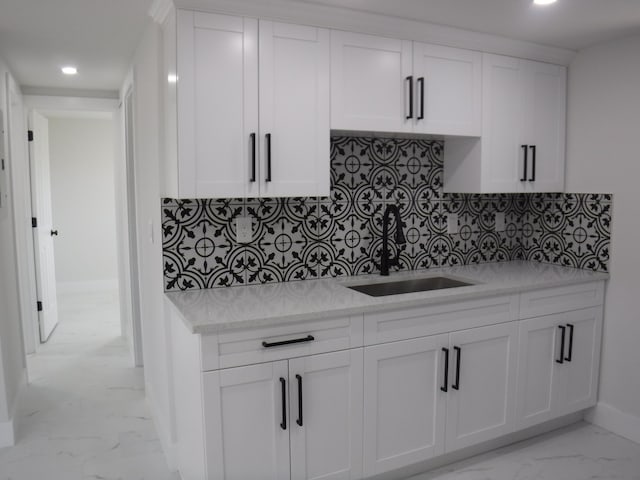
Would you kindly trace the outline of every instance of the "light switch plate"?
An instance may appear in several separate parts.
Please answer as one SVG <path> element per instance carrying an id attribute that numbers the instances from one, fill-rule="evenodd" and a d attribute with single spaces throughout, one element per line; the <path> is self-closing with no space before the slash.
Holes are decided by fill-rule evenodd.
<path id="1" fill-rule="evenodd" d="M 456 213 L 450 213 L 447 217 L 447 232 L 450 234 L 457 234 L 459 229 L 458 222 L 458 214 Z"/>
<path id="2" fill-rule="evenodd" d="M 503 212 L 496 212 L 495 215 L 495 231 L 497 232 L 501 232 L 505 231 L 505 213 Z"/>
<path id="3" fill-rule="evenodd" d="M 236 217 L 236 241 L 239 243 L 248 243 L 252 241 L 253 237 L 253 232 L 252 217 Z"/>

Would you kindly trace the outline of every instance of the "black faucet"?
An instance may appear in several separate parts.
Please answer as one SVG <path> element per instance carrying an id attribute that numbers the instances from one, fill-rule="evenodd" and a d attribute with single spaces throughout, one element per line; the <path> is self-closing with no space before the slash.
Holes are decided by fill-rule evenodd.
<path id="1" fill-rule="evenodd" d="M 399 265 L 399 260 L 401 247 L 406 244 L 406 240 L 402 231 L 402 225 L 400 217 L 400 211 L 397 205 L 388 205 L 383 216 L 382 251 L 380 265 L 380 274 L 384 276 L 389 276 L 389 267 Z M 390 253 L 389 251 L 388 238 L 389 234 L 388 230 L 389 218 L 391 213 L 395 215 L 396 225 L 395 237 L 397 252 L 395 258 L 389 258 Z"/>

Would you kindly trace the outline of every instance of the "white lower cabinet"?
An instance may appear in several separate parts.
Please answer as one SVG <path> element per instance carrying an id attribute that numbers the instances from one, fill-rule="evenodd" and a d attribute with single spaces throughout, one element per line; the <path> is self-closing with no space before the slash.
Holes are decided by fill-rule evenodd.
<path id="1" fill-rule="evenodd" d="M 514 427 L 518 326 L 517 322 L 508 322 L 500 325 L 475 328 L 458 332 L 374 346 L 365 348 L 365 372 L 364 425 L 365 431 L 364 462 L 365 477 L 402 467 L 512 432 Z"/>
<path id="2" fill-rule="evenodd" d="M 205 425 L 207 475 L 209 479 L 249 480 L 254 479 L 353 479 L 362 477 L 362 348 L 344 351 L 203 373 Z"/>
<path id="3" fill-rule="evenodd" d="M 597 399 L 597 383 L 599 364 L 600 341 L 602 328 L 602 307 L 595 307 L 525 320 L 521 322 L 520 332 L 518 385 L 517 400 L 517 428 L 524 428 L 593 406 Z"/>

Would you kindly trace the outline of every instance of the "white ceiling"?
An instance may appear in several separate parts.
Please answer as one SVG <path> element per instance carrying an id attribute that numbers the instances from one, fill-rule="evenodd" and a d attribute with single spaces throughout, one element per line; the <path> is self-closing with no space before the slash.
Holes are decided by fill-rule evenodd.
<path id="1" fill-rule="evenodd" d="M 152 22 L 147 13 L 153 0 L 0 0 L 0 56 L 8 65 L 19 83 L 23 86 L 58 88 L 81 90 L 119 90 L 129 63 L 147 22 Z M 61 75 L 60 68 L 64 64 L 76 64 L 80 73 L 73 77 Z"/>
<path id="2" fill-rule="evenodd" d="M 153 0 L 0 0 L 0 58 L 6 60 L 21 86 L 65 89 L 114 91 L 119 89 L 136 46 L 146 25 L 151 21 L 147 13 Z M 305 3 L 342 6 L 347 8 L 446 25 L 548 45 L 576 50 L 603 41 L 630 33 L 640 33 L 640 0 L 559 0 L 556 4 L 546 7 L 533 6 L 531 0 L 288 0 L 293 3 Z M 74 77 L 62 76 L 60 66 L 69 63 L 77 65 L 80 73 Z"/>
<path id="3" fill-rule="evenodd" d="M 533 5 L 532 0 L 293 0 L 297 2 L 344 6 L 351 9 L 371 12 L 451 26 L 523 40 L 551 46 L 577 50 L 596 43 L 631 33 L 640 32 L 640 0 L 558 0 L 555 4 L 545 7 Z"/>

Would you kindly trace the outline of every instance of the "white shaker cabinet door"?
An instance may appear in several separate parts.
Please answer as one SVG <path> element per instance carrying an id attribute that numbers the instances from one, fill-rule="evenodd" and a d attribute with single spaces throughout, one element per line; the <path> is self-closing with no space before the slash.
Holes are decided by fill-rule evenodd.
<path id="1" fill-rule="evenodd" d="M 563 316 L 557 314 L 520 321 L 519 336 L 518 382 L 516 406 L 516 420 L 517 428 L 526 428 L 546 421 L 558 416 L 558 388 L 560 383 L 559 356 L 561 351 L 559 326 L 562 324 Z"/>
<path id="2" fill-rule="evenodd" d="M 289 433 L 291 426 L 289 420 L 288 392 L 290 387 L 288 379 L 288 362 L 280 361 L 203 373 L 203 395 L 205 399 L 205 443 L 209 480 L 244 480 L 259 479 L 281 480 L 290 477 L 289 454 Z"/>
<path id="3" fill-rule="evenodd" d="M 412 74 L 412 42 L 382 37 L 332 30 L 331 35 L 331 128 L 341 130 L 392 132 L 413 132 L 413 118 L 407 119 L 411 112 L 415 118 L 415 108 L 409 105 L 409 96 L 412 85 L 408 79 Z"/>
<path id="4" fill-rule="evenodd" d="M 413 67 L 415 79 L 415 132 L 433 134 L 469 136 L 481 136 L 482 55 L 480 52 L 414 42 L 413 47 Z"/>
<path id="5" fill-rule="evenodd" d="M 444 453 L 444 440 L 446 409 L 446 393 L 441 390 L 444 380 L 444 349 L 448 344 L 448 335 L 444 334 L 374 346 L 365 348 L 364 359 L 364 478 L 426 460 Z"/>
<path id="6" fill-rule="evenodd" d="M 260 184 L 261 196 L 273 197 L 288 196 L 328 196 L 330 188 L 330 37 L 329 30 L 312 27 L 271 22 L 260 20 L 260 137 L 259 142 L 261 179 Z"/>
<path id="7" fill-rule="evenodd" d="M 208 197 L 244 197 L 258 194 L 258 182 L 250 183 L 252 157 L 251 134 L 258 132 L 258 21 L 254 19 L 188 11 L 178 10 L 177 17 L 178 113 L 178 185 L 180 198 Z"/>
<path id="8" fill-rule="evenodd" d="M 317 355 L 289 360 L 291 435 L 291 480 L 332 479 L 357 479 L 362 477 L 362 443 L 363 349 L 356 349 L 346 351 Z"/>
<path id="9" fill-rule="evenodd" d="M 447 402 L 446 450 L 449 452 L 510 433 L 514 431 L 518 329 L 517 321 L 451 333 L 450 391 Z"/>
<path id="10" fill-rule="evenodd" d="M 597 398 L 601 335 L 602 331 L 602 308 L 594 308 L 569 312 L 565 314 L 563 319 L 567 329 L 564 352 L 564 364 L 559 365 L 563 370 L 562 385 L 563 387 L 560 394 L 560 414 L 566 414 L 578 411 L 595 405 Z"/>
<path id="11" fill-rule="evenodd" d="M 527 107 L 522 113 L 524 121 L 524 143 L 528 145 L 529 151 L 527 180 L 524 184 L 527 192 L 560 192 L 564 190 L 566 109 L 566 67 L 544 63 L 529 61 L 523 61 L 526 72 L 526 90 L 528 97 Z"/>

